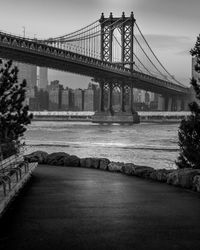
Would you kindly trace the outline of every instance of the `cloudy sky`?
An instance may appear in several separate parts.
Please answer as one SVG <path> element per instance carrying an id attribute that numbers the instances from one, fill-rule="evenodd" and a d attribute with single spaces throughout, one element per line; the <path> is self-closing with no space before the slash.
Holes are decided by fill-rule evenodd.
<path id="1" fill-rule="evenodd" d="M 85 26 L 100 18 L 101 12 L 104 12 L 106 17 L 111 11 L 116 16 L 121 16 L 122 11 L 125 11 L 126 15 L 130 15 L 133 10 L 137 23 L 153 49 L 156 53 L 158 57 L 171 74 L 176 76 L 182 82 L 187 84 L 191 75 L 191 58 L 189 53 L 190 49 L 194 46 L 197 36 L 200 32 L 200 0 L 5 0 L 7 1 L 0 0 L 1 5 L 0 10 L 0 29 L 7 32 L 22 35 L 24 28 L 27 36 L 41 38 L 46 38 L 66 34 Z M 58 79 L 63 83 L 72 86 L 77 87 L 82 85 L 85 86 L 88 81 L 88 78 L 77 77 L 64 73 L 53 71 L 49 71 L 49 80 Z"/>

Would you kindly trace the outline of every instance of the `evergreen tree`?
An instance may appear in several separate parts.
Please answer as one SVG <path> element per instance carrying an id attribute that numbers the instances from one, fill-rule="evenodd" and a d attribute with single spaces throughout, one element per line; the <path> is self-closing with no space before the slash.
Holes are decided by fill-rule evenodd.
<path id="1" fill-rule="evenodd" d="M 179 141 L 178 143 L 180 148 L 180 151 L 178 159 L 176 163 L 179 168 L 200 168 L 200 108 L 199 104 L 200 96 L 200 85 L 194 77 L 191 81 L 191 85 L 193 86 L 196 96 L 197 100 L 197 102 L 195 101 L 189 104 L 189 109 L 190 107 L 191 114 L 187 119 L 183 119 L 181 122 L 178 133 Z M 197 38 L 197 41 L 194 47 L 191 51 L 191 55 L 196 59 L 195 71 L 199 73 L 200 73 L 200 34 Z"/>
<path id="2" fill-rule="evenodd" d="M 18 81 L 18 67 L 12 67 L 12 61 L 9 61 L 3 65 L 0 59 L 1 70 L 0 68 L 0 140 L 1 150 L 4 155 L 15 153 L 20 145 L 20 139 L 24 134 L 26 130 L 26 126 L 30 123 L 32 118 L 32 114 L 28 114 L 28 107 L 29 106 L 25 105 L 26 80 L 19 84 Z M 6 151 L 13 151 L 11 152 L 4 152 Z"/>

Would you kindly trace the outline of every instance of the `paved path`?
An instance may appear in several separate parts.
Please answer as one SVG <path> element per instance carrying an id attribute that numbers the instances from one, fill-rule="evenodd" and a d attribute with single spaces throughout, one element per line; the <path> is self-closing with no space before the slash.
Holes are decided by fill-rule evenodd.
<path id="1" fill-rule="evenodd" d="M 90 250 L 106 249 L 113 250 L 117 249 L 146 250 L 152 249 L 167 250 L 179 249 L 200 250 L 200 195 L 164 184 L 161 184 L 137 178 L 90 169 L 55 167 L 42 166 L 37 168 L 31 181 L 26 187 L 24 191 L 12 205 L 6 214 L 0 221 L 0 249 L 26 250 L 33 250 L 45 249 L 60 250 L 83 249 Z"/>

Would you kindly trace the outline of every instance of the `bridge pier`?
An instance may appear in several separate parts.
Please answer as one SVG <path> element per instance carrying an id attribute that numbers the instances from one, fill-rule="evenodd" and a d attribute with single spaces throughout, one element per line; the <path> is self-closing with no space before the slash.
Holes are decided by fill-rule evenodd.
<path id="1" fill-rule="evenodd" d="M 117 83 L 110 81 L 109 83 L 104 81 L 104 82 L 100 81 L 100 98 L 99 111 L 94 114 L 92 122 L 95 123 L 127 123 L 131 124 L 135 123 L 139 123 L 139 117 L 137 113 L 133 109 L 133 88 L 132 83 L 128 84 L 122 83 L 124 82 Z M 113 90 L 116 85 L 120 87 L 120 92 L 121 96 L 120 107 L 119 111 L 114 111 L 113 108 Z M 126 95 L 130 96 L 128 97 L 130 98 L 126 98 Z M 125 103 L 126 100 L 128 100 L 128 103 Z"/>

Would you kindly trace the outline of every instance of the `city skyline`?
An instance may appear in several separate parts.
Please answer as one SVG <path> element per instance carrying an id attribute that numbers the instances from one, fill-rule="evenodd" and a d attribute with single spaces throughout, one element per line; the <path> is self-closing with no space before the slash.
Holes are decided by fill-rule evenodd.
<path id="1" fill-rule="evenodd" d="M 123 10 L 128 16 L 133 11 L 138 24 L 142 30 L 146 38 L 161 61 L 164 64 L 171 74 L 176 76 L 183 84 L 188 84 L 191 76 L 191 57 L 189 53 L 190 49 L 194 46 L 195 41 L 199 31 L 198 25 L 199 21 L 198 12 L 200 5 L 199 1 L 195 0 L 188 1 L 182 0 L 180 5 L 180 0 L 168 1 L 163 1 L 154 0 L 148 1 L 142 0 L 140 1 L 136 0 L 134 1 L 126 0 L 122 2 L 117 0 L 102 1 L 90 0 L 81 1 L 77 0 L 72 2 L 63 0 L 53 1 L 26 1 L 22 0 L 17 2 L 13 0 L 8 0 L 1 7 L 1 25 L 0 29 L 9 32 L 17 34 L 40 38 L 46 38 L 54 36 L 66 34 L 76 30 L 98 19 L 103 11 L 108 16 L 110 11 L 115 16 L 120 16 Z M 78 87 L 85 87 L 89 79 L 85 77 L 49 70 L 49 81 L 57 79 L 63 82 L 67 81 Z"/>

